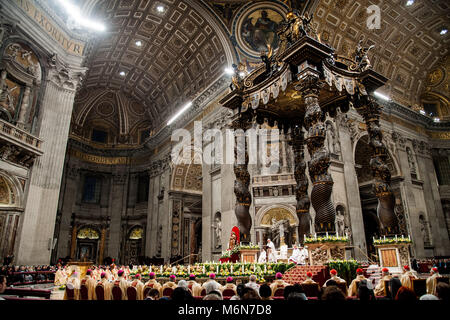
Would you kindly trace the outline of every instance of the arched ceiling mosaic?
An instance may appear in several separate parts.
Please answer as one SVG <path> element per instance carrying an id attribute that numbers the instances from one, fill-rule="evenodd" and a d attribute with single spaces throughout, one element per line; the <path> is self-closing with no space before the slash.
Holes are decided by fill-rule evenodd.
<path id="1" fill-rule="evenodd" d="M 426 85 L 428 74 L 439 61 L 449 53 L 449 34 L 441 35 L 440 30 L 444 27 L 449 27 L 450 9 L 450 3 L 445 0 L 417 0 L 408 7 L 405 0 L 371 0 L 319 0 L 314 10 L 314 21 L 322 41 L 325 41 L 335 48 L 340 55 L 349 56 L 353 53 L 358 41 L 362 39 L 365 45 L 376 45 L 369 56 L 374 69 L 390 79 L 383 89 L 384 92 L 403 105 L 418 108 L 420 103 L 420 96 Z M 366 22 L 368 17 L 367 8 L 373 4 L 378 5 L 381 10 L 381 29 L 368 30 Z"/>
<path id="2" fill-rule="evenodd" d="M 108 90 L 119 90 L 126 96 L 130 96 L 143 105 L 152 123 L 159 126 L 171 116 L 186 100 L 191 99 L 222 75 L 225 67 L 231 64 L 233 57 L 228 45 L 228 38 L 223 31 L 220 24 L 205 7 L 201 2 L 193 0 L 120 0 L 96 1 L 95 5 L 92 0 L 84 5 L 89 7 L 92 15 L 104 21 L 108 30 L 96 39 L 87 61 L 88 72 L 83 85 L 85 90 L 103 89 Z M 139 40 L 142 46 L 136 45 Z M 162 6 L 162 11 L 158 10 Z"/>

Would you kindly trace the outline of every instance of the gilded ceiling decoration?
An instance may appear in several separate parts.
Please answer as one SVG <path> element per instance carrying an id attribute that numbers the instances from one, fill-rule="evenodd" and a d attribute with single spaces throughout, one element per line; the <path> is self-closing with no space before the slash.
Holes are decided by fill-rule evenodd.
<path id="1" fill-rule="evenodd" d="M 336 49 L 338 54 L 350 57 L 361 38 L 365 45 L 375 45 L 370 55 L 370 60 L 375 70 L 390 79 L 382 90 L 403 105 L 418 108 L 420 103 L 419 98 L 420 93 L 426 85 L 428 73 L 433 69 L 440 59 L 449 53 L 449 35 L 440 35 L 440 30 L 444 27 L 449 27 L 450 6 L 448 1 L 442 0 L 433 1 L 429 0 L 416 1 L 410 6 L 406 6 L 406 1 L 388 0 L 377 3 L 381 10 L 381 29 L 368 30 L 366 22 L 369 16 L 366 10 L 374 2 L 365 0 L 320 0 L 315 8 L 313 21 L 316 25 L 322 41 L 327 43 Z"/>
<path id="2" fill-rule="evenodd" d="M 222 75 L 224 69 L 233 59 L 228 44 L 228 37 L 224 35 L 219 22 L 213 19 L 212 15 L 200 2 L 192 0 L 181 1 L 177 0 L 146 1 L 136 0 L 117 0 L 113 1 L 98 1 L 92 13 L 107 23 L 107 30 L 104 35 L 97 38 L 87 63 L 89 69 L 84 85 L 85 90 L 103 89 L 108 90 L 120 90 L 124 95 L 133 97 L 138 104 L 142 105 L 141 109 L 133 108 L 138 113 L 144 111 L 153 124 L 160 126 L 171 116 L 180 105 L 200 92 Z"/>

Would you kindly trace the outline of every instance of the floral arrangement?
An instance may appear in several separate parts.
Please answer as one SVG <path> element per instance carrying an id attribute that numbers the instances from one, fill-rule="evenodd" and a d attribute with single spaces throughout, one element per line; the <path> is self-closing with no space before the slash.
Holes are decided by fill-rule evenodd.
<path id="1" fill-rule="evenodd" d="M 59 290 L 65 290 L 66 288 L 66 286 L 65 285 L 61 285 L 58 289 Z"/>
<path id="2" fill-rule="evenodd" d="M 322 236 L 318 237 L 317 236 L 313 237 L 306 237 L 304 238 L 304 242 L 305 244 L 309 243 L 313 243 L 332 242 L 346 242 L 348 241 L 348 237 L 346 236 L 341 237 L 339 236 L 331 236 L 327 234 L 326 236 Z"/>
<path id="3" fill-rule="evenodd" d="M 400 237 L 397 236 L 388 238 L 385 237 L 377 239 L 374 238 L 373 240 L 373 244 L 378 245 L 385 244 L 404 243 L 412 243 L 410 236 L 406 237 L 404 237 L 403 235 Z"/>

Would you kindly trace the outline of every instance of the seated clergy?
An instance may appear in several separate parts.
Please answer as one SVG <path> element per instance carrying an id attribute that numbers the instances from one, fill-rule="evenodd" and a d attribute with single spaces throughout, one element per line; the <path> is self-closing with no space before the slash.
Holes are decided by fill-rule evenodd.
<path id="1" fill-rule="evenodd" d="M 142 300 L 144 299 L 143 294 L 144 289 L 144 285 L 141 280 L 141 276 L 140 274 L 136 274 L 135 277 L 135 279 L 131 282 L 129 286 L 132 287 L 136 288 L 137 294 L 137 300 Z"/>
<path id="2" fill-rule="evenodd" d="M 250 282 L 246 283 L 246 287 L 247 287 L 254 289 L 257 293 L 259 290 L 260 285 L 256 283 L 257 279 L 256 275 L 252 275 L 249 277 L 249 281 Z"/>
<path id="3" fill-rule="evenodd" d="M 190 274 L 188 284 L 188 288 L 191 292 L 193 296 L 200 296 L 201 294 L 201 285 L 195 281 L 196 278 L 194 274 Z"/>
<path id="4" fill-rule="evenodd" d="M 171 288 L 173 290 L 177 287 L 176 280 L 176 276 L 172 274 L 169 278 L 171 279 L 168 282 L 164 283 L 162 287 L 161 286 L 160 296 L 163 297 L 164 295 L 164 290 L 167 288 Z"/>
<path id="5" fill-rule="evenodd" d="M 356 277 L 351 283 L 348 290 L 348 296 L 356 296 L 358 292 L 358 283 L 363 280 L 367 280 L 365 276 L 364 277 L 364 273 L 363 269 L 359 268 L 356 271 L 357 276 Z"/>
<path id="6" fill-rule="evenodd" d="M 71 275 L 68 279 L 66 285 L 66 292 L 65 290 L 64 300 L 68 300 L 69 298 L 67 290 L 72 290 L 74 296 L 74 300 L 79 300 L 80 278 L 79 280 L 78 276 L 79 278 L 79 273 L 75 271 L 73 271 Z"/>
<path id="7" fill-rule="evenodd" d="M 306 245 L 305 247 L 301 247 L 300 250 L 299 259 L 298 264 L 303 265 L 307 264 L 308 263 L 308 259 L 309 255 Z"/>
<path id="8" fill-rule="evenodd" d="M 333 280 L 337 283 L 346 283 L 346 281 L 338 276 L 337 273 L 338 272 L 334 269 L 333 268 L 330 272 L 330 274 L 331 278 L 326 281 L 323 286 L 324 287 L 326 287 L 328 281 Z"/>
<path id="9" fill-rule="evenodd" d="M 417 276 L 412 273 L 409 266 L 407 265 L 406 264 L 403 268 L 403 273 L 400 279 L 402 286 L 403 286 L 409 289 L 413 290 L 412 280 L 415 279 L 417 279 Z"/>
<path id="10" fill-rule="evenodd" d="M 111 288 L 111 297 L 113 297 L 112 292 L 112 291 L 114 287 L 118 287 L 121 289 L 122 295 L 121 299 L 124 300 L 128 299 L 127 298 L 126 292 L 128 285 L 128 283 L 126 279 L 125 280 L 125 275 L 123 270 L 119 270 L 117 273 L 117 280 L 114 280 L 110 288 Z"/>
<path id="11" fill-rule="evenodd" d="M 287 255 L 288 249 L 287 245 L 284 243 L 282 243 L 281 247 L 280 245 L 280 250 L 279 259 L 283 259 L 282 260 L 288 259 Z"/>
<path id="12" fill-rule="evenodd" d="M 293 248 L 292 255 L 289 257 L 289 261 L 287 262 L 292 262 L 296 264 L 298 264 L 300 261 L 300 250 L 299 250 L 297 245 L 294 245 Z"/>
<path id="13" fill-rule="evenodd" d="M 85 286 L 87 289 L 87 296 L 88 300 L 93 300 L 94 298 L 94 292 L 96 284 L 95 278 L 94 280 L 92 276 L 93 272 L 91 269 L 88 269 L 84 278 L 81 280 L 80 285 L 80 290 L 82 286 Z M 80 294 L 80 298 L 82 298 L 81 296 L 81 292 Z"/>
<path id="14" fill-rule="evenodd" d="M 311 272 L 307 272 L 306 275 L 306 280 L 303 281 L 302 284 L 316 284 L 316 283 L 313 279 L 312 281 L 312 276 L 313 276 Z"/>
<path id="15" fill-rule="evenodd" d="M 430 270 L 430 277 L 427 278 L 426 282 L 427 294 L 431 294 L 436 295 L 436 292 L 437 278 L 442 276 L 439 273 L 438 268 L 434 267 Z"/>
<path id="16" fill-rule="evenodd" d="M 236 286 L 233 282 L 233 278 L 230 276 L 226 278 L 226 283 L 223 287 L 222 285 L 221 293 L 222 291 L 222 295 L 226 294 L 226 296 L 231 296 L 229 297 L 236 295 Z M 234 293 L 232 294 L 227 294 L 229 293 Z"/>
<path id="17" fill-rule="evenodd" d="M 111 291 L 111 283 L 107 277 L 107 276 L 106 272 L 102 272 L 100 275 L 100 279 L 97 283 L 94 292 L 94 300 L 98 300 L 100 298 L 98 297 L 97 296 L 97 287 L 100 286 L 104 289 L 103 290 L 104 300 L 111 300 L 111 295 L 110 297 Z"/>
<path id="18" fill-rule="evenodd" d="M 55 274 L 54 282 L 55 286 L 58 286 L 65 285 L 67 281 L 67 276 L 65 270 L 60 266 L 59 266 L 57 271 Z"/>
<path id="19" fill-rule="evenodd" d="M 205 282 L 202 286 L 202 290 L 205 289 L 206 293 L 207 294 L 208 294 L 212 291 L 216 291 L 220 292 L 221 290 L 221 286 L 215 279 L 216 275 L 214 273 L 210 273 L 209 276 L 209 280 Z"/>
<path id="20" fill-rule="evenodd" d="M 270 286 L 270 287 L 272 291 L 272 296 L 273 296 L 276 290 L 280 288 L 284 288 L 287 286 L 289 286 L 289 283 L 288 283 L 283 280 L 282 279 L 282 275 L 279 271 L 275 276 L 275 280 L 273 282 Z"/>
<path id="21" fill-rule="evenodd" d="M 375 288 L 374 291 L 375 296 L 386 296 L 387 294 L 385 286 L 385 281 L 388 281 L 392 279 L 392 277 L 390 274 L 388 269 L 387 268 L 383 268 L 382 271 L 382 276 Z"/>
<path id="22" fill-rule="evenodd" d="M 149 275 L 149 280 L 145 283 L 144 287 L 144 291 L 149 291 L 152 288 L 157 290 L 161 293 L 162 286 L 161 285 L 156 279 L 156 276 L 154 272 L 150 272 Z M 149 289 L 147 290 L 147 288 L 151 288 Z"/>

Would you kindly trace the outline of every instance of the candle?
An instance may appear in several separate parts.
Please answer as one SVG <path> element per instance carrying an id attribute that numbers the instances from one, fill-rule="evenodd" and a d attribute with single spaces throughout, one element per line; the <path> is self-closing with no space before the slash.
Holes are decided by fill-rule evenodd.
<path id="1" fill-rule="evenodd" d="M 205 274 L 206 272 L 205 265 L 203 265 L 203 272 L 201 273 Z"/>
<path id="2" fill-rule="evenodd" d="M 397 235 L 395 235 L 395 240 L 397 243 L 398 238 L 397 240 Z"/>
<path id="3" fill-rule="evenodd" d="M 240 269 L 242 269 L 242 273 L 244 273 L 244 264 L 242 264 L 242 268 Z"/>
<path id="4" fill-rule="evenodd" d="M 188 272 L 190 275 L 190 265 L 188 265 Z"/>
<path id="5" fill-rule="evenodd" d="M 163 267 L 161 264 L 160 269 L 160 274 L 164 273 L 163 272 Z"/>
<path id="6" fill-rule="evenodd" d="M 315 238 L 317 241 L 317 234 L 315 232 Z"/>
<path id="7" fill-rule="evenodd" d="M 411 238 L 410 240 L 410 235 L 408 235 L 408 239 L 410 242 Z"/>
<path id="8" fill-rule="evenodd" d="M 265 274 L 267 271 L 266 266 L 268 265 L 264 264 L 264 270 Z"/>
<path id="9" fill-rule="evenodd" d="M 328 232 L 326 232 L 326 237 L 328 237 Z"/>
<path id="10" fill-rule="evenodd" d="M 375 239 L 373 235 L 373 242 L 375 242 Z"/>
<path id="11" fill-rule="evenodd" d="M 386 240 L 386 236 L 384 234 L 384 240 Z"/>
<path id="12" fill-rule="evenodd" d="M 231 273 L 233 273 L 233 264 L 231 264 Z"/>
<path id="13" fill-rule="evenodd" d="M 304 234 L 304 241 L 306 241 L 306 234 Z"/>

